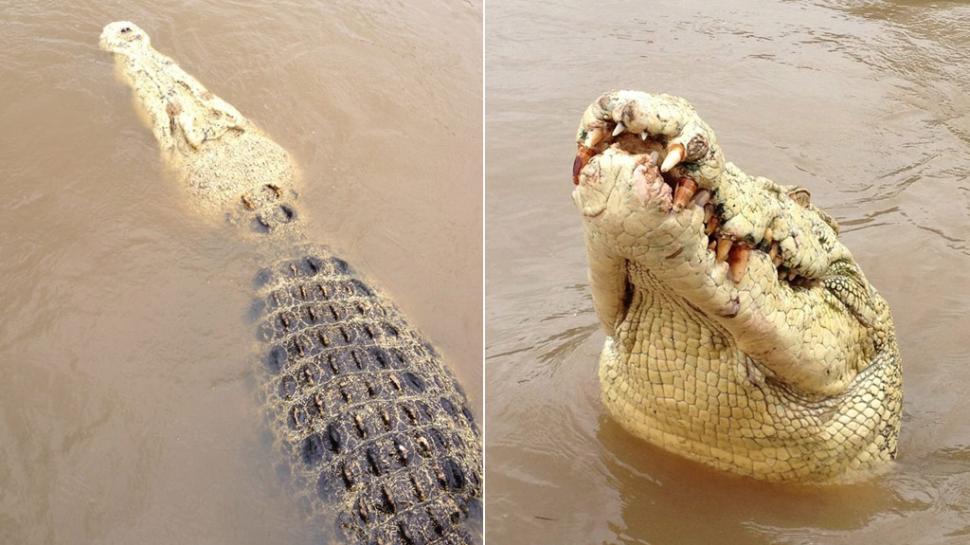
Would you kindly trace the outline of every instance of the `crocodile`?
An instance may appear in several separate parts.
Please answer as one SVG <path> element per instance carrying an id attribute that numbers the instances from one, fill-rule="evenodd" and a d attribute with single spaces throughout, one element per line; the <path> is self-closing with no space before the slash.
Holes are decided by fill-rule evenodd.
<path id="1" fill-rule="evenodd" d="M 762 480 L 801 483 L 842 483 L 859 481 L 888 470 L 896 456 L 902 401 L 901 359 L 889 306 L 867 279 L 853 256 L 839 240 L 839 223 L 812 203 L 809 190 L 746 174 L 726 159 L 713 131 L 684 98 L 622 89 L 602 94 L 584 111 L 576 137 L 572 198 L 582 217 L 593 307 L 607 338 L 600 357 L 598 374 L 604 408 L 626 431 L 669 452 L 727 472 Z"/>
<path id="2" fill-rule="evenodd" d="M 325 248 L 310 243 L 294 203 L 299 173 L 288 153 L 227 102 L 212 93 L 168 57 L 154 49 L 146 32 L 131 22 L 119 21 L 104 26 L 99 47 L 114 54 L 116 72 L 132 88 L 136 105 L 151 128 L 165 163 L 187 191 L 187 205 L 196 213 L 214 220 L 222 217 L 239 228 L 240 236 L 274 255 L 268 267 L 255 272 L 253 291 L 260 355 L 255 358 L 274 448 L 293 485 L 293 491 L 327 535 L 353 544 L 461 544 L 481 541 L 477 527 L 483 482 L 481 436 L 463 389 L 440 355 L 389 300 L 354 272 L 348 263 Z"/>

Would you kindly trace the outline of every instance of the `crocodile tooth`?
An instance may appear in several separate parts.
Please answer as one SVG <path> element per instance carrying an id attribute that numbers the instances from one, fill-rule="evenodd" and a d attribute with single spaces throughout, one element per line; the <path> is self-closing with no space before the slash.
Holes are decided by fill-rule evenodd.
<path id="1" fill-rule="evenodd" d="M 648 132 L 645 131 L 640 134 L 641 139 L 645 142 L 649 139 L 649 135 Z"/>
<path id="2" fill-rule="evenodd" d="M 796 271 L 792 269 L 788 271 L 788 278 L 789 282 L 793 281 L 798 276 Z"/>
<path id="3" fill-rule="evenodd" d="M 769 243 L 773 242 L 773 231 L 769 226 L 765 231 L 763 238 L 763 240 Z"/>
<path id="4" fill-rule="evenodd" d="M 779 255 L 779 247 L 777 242 L 772 242 L 769 250 L 768 255 L 772 262 L 774 263 L 776 259 Z"/>
<path id="5" fill-rule="evenodd" d="M 602 127 L 597 126 L 592 128 L 587 132 L 586 143 L 586 147 L 592 148 L 596 146 L 603 140 L 606 135 L 606 129 Z"/>
<path id="6" fill-rule="evenodd" d="M 578 153 L 574 159 L 572 172 L 574 185 L 578 185 L 579 175 L 584 165 L 582 158 Z"/>
<path id="7" fill-rule="evenodd" d="M 665 173 L 669 171 L 683 160 L 686 154 L 684 146 L 678 143 L 674 143 L 667 148 L 667 153 L 661 166 L 661 172 Z"/>
<path id="8" fill-rule="evenodd" d="M 697 205 L 705 208 L 710 199 L 711 195 L 710 190 L 703 189 L 697 192 L 693 200 L 693 204 Z"/>
<path id="9" fill-rule="evenodd" d="M 708 246 L 708 250 L 712 252 L 716 250 L 717 243 L 716 240 L 711 239 L 713 240 L 710 240 Z"/>
<path id="10" fill-rule="evenodd" d="M 730 238 L 721 238 L 717 240 L 716 259 L 717 262 L 723 262 L 727 260 L 730 251 L 732 246 L 733 242 Z"/>
<path id="11" fill-rule="evenodd" d="M 590 159 L 596 155 L 596 151 L 581 144 L 578 148 L 577 154 L 574 160 L 573 169 L 573 181 L 574 185 L 579 185 L 579 175 Z"/>
<path id="12" fill-rule="evenodd" d="M 624 132 L 626 128 L 622 122 L 617 122 L 616 126 L 612 132 L 612 136 L 615 137 L 623 133 Z"/>
<path id="13" fill-rule="evenodd" d="M 681 209 L 689 203 L 697 190 L 697 184 L 691 178 L 683 177 L 677 180 L 673 202 L 674 208 Z"/>
<path id="14" fill-rule="evenodd" d="M 708 219 L 706 223 L 705 233 L 709 236 L 715 232 L 719 225 L 719 219 L 717 215 L 712 214 Z"/>
<path id="15" fill-rule="evenodd" d="M 735 283 L 740 282 L 746 271 L 748 264 L 751 248 L 742 243 L 734 244 L 731 249 L 729 257 L 729 264 L 731 276 Z"/>

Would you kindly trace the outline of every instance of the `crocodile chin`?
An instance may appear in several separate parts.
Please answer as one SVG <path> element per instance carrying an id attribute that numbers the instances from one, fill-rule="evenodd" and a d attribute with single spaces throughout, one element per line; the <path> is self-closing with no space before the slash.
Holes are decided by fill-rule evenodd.
<path id="1" fill-rule="evenodd" d="M 622 91 L 604 95 L 586 110 L 577 137 L 578 151 L 573 170 L 573 199 L 583 216 L 594 306 L 609 339 L 602 355 L 600 373 L 606 407 L 626 429 L 674 452 L 729 471 L 772 480 L 834 481 L 865 475 L 895 456 L 901 403 L 899 356 L 888 306 L 868 282 L 849 251 L 839 241 L 836 221 L 811 204 L 807 190 L 779 185 L 765 178 L 749 176 L 724 159 L 713 133 L 683 99 Z"/>

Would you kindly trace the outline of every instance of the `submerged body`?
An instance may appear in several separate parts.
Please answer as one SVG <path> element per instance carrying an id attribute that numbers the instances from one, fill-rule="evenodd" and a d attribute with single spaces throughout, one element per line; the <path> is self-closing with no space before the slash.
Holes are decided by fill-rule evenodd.
<path id="1" fill-rule="evenodd" d="M 837 222 L 810 203 L 808 191 L 748 175 L 724 159 L 713 132 L 681 98 L 628 91 L 605 94 L 586 110 L 577 137 L 579 150 L 574 168 L 574 200 L 583 214 L 594 306 L 609 337 L 600 359 L 600 377 L 604 403 L 614 418 L 628 431 L 670 451 L 723 470 L 766 480 L 813 482 L 842 482 L 859 479 L 884 469 L 896 454 L 902 395 L 900 359 L 889 309 L 838 238 Z"/>
<path id="2" fill-rule="evenodd" d="M 298 491 L 319 518 L 335 524 L 338 533 L 349 543 L 403 543 L 454 544 L 476 542 L 466 523 L 481 495 L 481 438 L 461 387 L 435 350 L 405 319 L 396 307 L 356 276 L 345 262 L 318 248 L 307 248 L 292 203 L 297 174 L 287 153 L 233 108 L 152 47 L 146 33 L 128 21 L 108 24 L 101 35 L 101 47 L 114 53 L 121 75 L 132 88 L 168 164 L 189 191 L 189 204 L 200 213 L 252 227 L 276 263 L 257 275 L 256 304 L 262 316 L 259 332 L 265 366 L 265 400 L 274 437 Z"/>

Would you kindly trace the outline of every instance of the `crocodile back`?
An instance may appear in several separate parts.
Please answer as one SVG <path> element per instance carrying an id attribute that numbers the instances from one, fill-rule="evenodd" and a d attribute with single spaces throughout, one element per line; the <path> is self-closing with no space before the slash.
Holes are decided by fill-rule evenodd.
<path id="1" fill-rule="evenodd" d="M 463 390 L 435 350 L 404 320 L 400 311 L 355 275 L 346 262 L 319 250 L 309 256 L 282 262 L 258 275 L 259 338 L 265 343 L 266 399 L 276 443 L 284 452 L 292 476 L 314 512 L 333 512 L 337 530 L 349 544 L 453 544 L 473 542 L 466 521 L 481 497 L 482 479 L 481 438 Z"/>

